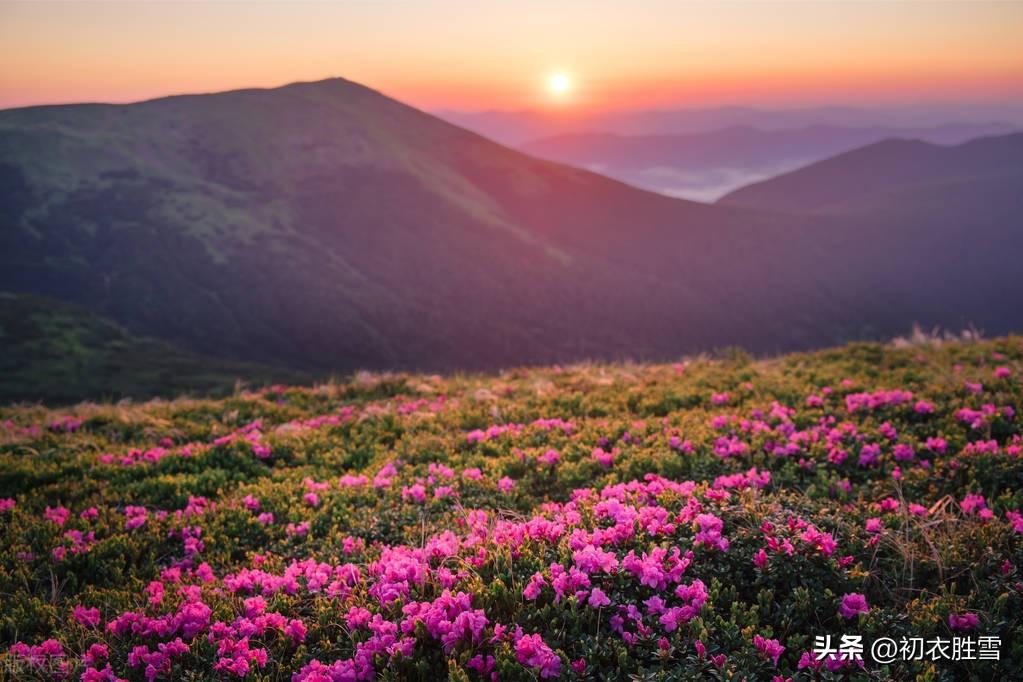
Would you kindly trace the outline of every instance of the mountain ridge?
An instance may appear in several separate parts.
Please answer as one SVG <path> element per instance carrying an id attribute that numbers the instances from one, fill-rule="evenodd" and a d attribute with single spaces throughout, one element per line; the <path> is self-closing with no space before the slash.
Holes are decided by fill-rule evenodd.
<path id="1" fill-rule="evenodd" d="M 1023 151 L 1023 131 L 1004 135 L 983 137 L 952 145 L 941 145 L 917 139 L 889 139 L 858 148 L 729 193 L 719 200 L 718 204 L 781 211 L 826 209 L 831 203 L 852 201 L 892 187 L 996 175 L 1019 170 Z"/>
<path id="2" fill-rule="evenodd" d="M 885 211 L 852 222 L 840 216 L 799 217 L 740 206 L 719 206 L 679 200 L 637 189 L 593 173 L 524 155 L 349 81 L 335 79 L 270 89 L 251 89 L 211 95 L 181 95 L 128 105 L 18 109 L 0 115 L 0 290 L 50 296 L 121 324 L 132 334 L 158 338 L 190 352 L 317 373 L 366 369 L 468 370 L 589 359 L 661 359 L 732 344 L 766 354 L 894 335 L 915 322 L 957 328 L 972 321 L 998 334 L 1022 322 L 1005 311 L 956 299 L 955 305 L 933 305 L 930 299 L 945 288 L 941 272 L 921 266 L 921 282 L 903 283 L 905 232 Z M 951 223 L 932 242 L 953 253 L 968 239 Z M 974 205 L 962 197 L 947 213 L 964 216 Z M 1010 271 L 991 280 L 1004 288 L 1019 282 Z M 864 224 L 878 236 L 875 243 L 862 244 Z M 974 233 L 1002 228 L 979 221 Z M 878 306 L 878 295 L 897 290 Z"/>

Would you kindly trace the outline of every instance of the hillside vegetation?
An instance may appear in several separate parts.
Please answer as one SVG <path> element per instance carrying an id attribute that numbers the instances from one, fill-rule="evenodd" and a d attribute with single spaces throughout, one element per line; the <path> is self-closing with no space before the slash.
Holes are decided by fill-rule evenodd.
<path id="1" fill-rule="evenodd" d="M 112 321 L 96 316 L 81 308 L 41 296 L 0 293 L 0 403 L 19 401 L 42 401 L 48 404 L 68 404 L 90 397 L 96 399 L 140 399 L 159 396 L 172 397 L 183 394 L 224 396 L 231 393 L 239 382 L 262 385 L 283 381 L 300 382 L 303 374 L 252 364 L 228 361 L 185 351 L 161 340 L 133 335 Z"/>
<path id="2" fill-rule="evenodd" d="M 60 412 L 36 407 L 0 408 L 0 667 L 21 679 L 58 677 L 143 680 L 568 679 L 1011 679 L 1023 672 L 1023 443 L 1018 412 L 1023 396 L 1023 338 L 1010 337 L 982 342 L 893 346 L 861 345 L 755 362 L 740 352 L 664 365 L 616 364 L 508 371 L 495 376 L 360 374 L 350 381 L 307 388 L 278 386 L 216 400 L 157 401 L 133 405 L 82 404 Z M 816 635 L 906 638 L 998 637 L 999 660 L 843 661 L 812 656 Z"/>

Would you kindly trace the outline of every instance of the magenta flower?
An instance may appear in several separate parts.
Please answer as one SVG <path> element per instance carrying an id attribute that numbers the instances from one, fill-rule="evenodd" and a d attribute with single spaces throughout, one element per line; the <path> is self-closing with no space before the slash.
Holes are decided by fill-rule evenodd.
<path id="1" fill-rule="evenodd" d="M 496 661 L 494 657 L 490 655 L 485 656 L 478 654 L 470 659 L 466 665 L 469 668 L 475 670 L 482 679 L 487 679 L 496 666 Z"/>
<path id="2" fill-rule="evenodd" d="M 538 669 L 541 679 L 555 678 L 560 675 L 561 662 L 559 657 L 548 647 L 539 634 L 524 635 L 516 641 L 515 648 L 516 658 L 521 665 Z"/>
<path id="3" fill-rule="evenodd" d="M 549 466 L 555 466 L 560 460 L 561 456 L 555 449 L 549 449 L 543 454 L 536 458 L 538 462 Z"/>
<path id="4" fill-rule="evenodd" d="M 53 508 L 46 506 L 43 517 L 59 526 L 63 526 L 66 522 L 70 514 L 70 510 L 64 507 L 59 507 Z"/>
<path id="5" fill-rule="evenodd" d="M 610 605 L 611 601 L 599 587 L 595 587 L 591 591 L 588 601 L 589 605 L 595 608 L 599 608 Z"/>
<path id="6" fill-rule="evenodd" d="M 986 501 L 984 496 L 976 494 L 967 494 L 963 499 L 960 504 L 962 511 L 967 514 L 973 514 L 978 513 L 986 509 Z"/>
<path id="7" fill-rule="evenodd" d="M 86 608 L 80 605 L 76 605 L 73 610 L 72 615 L 80 624 L 87 628 L 97 628 L 100 622 L 100 612 L 98 608 Z"/>
<path id="8" fill-rule="evenodd" d="M 547 584 L 547 582 L 541 573 L 537 572 L 531 578 L 525 589 L 523 591 L 523 595 L 525 599 L 532 601 L 538 598 L 542 590 L 542 587 Z"/>
<path id="9" fill-rule="evenodd" d="M 847 619 L 852 619 L 863 613 L 869 612 L 869 606 L 864 595 L 857 593 L 850 593 L 843 596 L 839 608 L 840 615 Z"/>
<path id="10" fill-rule="evenodd" d="M 599 463 L 603 468 L 609 468 L 613 465 L 614 455 L 612 452 L 607 452 L 601 448 L 598 447 L 593 450 L 591 454 L 591 458 Z"/>
<path id="11" fill-rule="evenodd" d="M 760 570 L 764 570 L 768 564 L 768 555 L 764 549 L 760 549 L 754 556 L 753 561 L 754 565 Z"/>
<path id="12" fill-rule="evenodd" d="M 777 639 L 765 639 L 759 634 L 754 636 L 754 643 L 759 655 L 763 658 L 771 660 L 776 667 L 778 665 L 778 661 L 785 649 Z"/>
<path id="13" fill-rule="evenodd" d="M 138 528 L 144 525 L 147 519 L 147 511 L 145 507 L 129 505 L 125 507 L 126 522 L 125 523 L 125 529 L 130 530 Z"/>
<path id="14" fill-rule="evenodd" d="M 949 626 L 952 630 L 959 631 L 968 631 L 973 630 L 978 626 L 979 620 L 977 615 L 973 613 L 966 613 L 962 614 L 950 614 L 948 620 Z"/>

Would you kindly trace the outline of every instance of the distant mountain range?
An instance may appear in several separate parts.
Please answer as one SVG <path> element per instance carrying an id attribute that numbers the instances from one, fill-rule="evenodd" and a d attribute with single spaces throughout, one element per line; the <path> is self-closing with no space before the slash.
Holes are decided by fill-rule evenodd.
<path id="1" fill-rule="evenodd" d="M 1023 328 L 1023 309 L 1004 304 L 1004 293 L 1021 290 L 1019 193 L 1009 174 L 977 179 L 972 169 L 954 191 L 909 193 L 896 204 L 879 200 L 819 215 L 808 210 L 776 211 L 730 204 L 705 205 L 646 192 L 596 174 L 521 154 L 343 79 L 269 89 L 166 98 L 136 104 L 33 107 L 0 112 L 0 290 L 44 296 L 183 354 L 313 373 L 370 368 L 473 369 L 596 358 L 668 358 L 730 344 L 768 353 L 904 332 L 914 322 L 957 329 L 972 323 L 993 334 Z M 21 347 L 22 334 L 0 328 L 0 352 Z M 991 147 L 1017 148 L 1021 135 L 991 141 Z M 1006 164 L 1023 170 L 1023 154 Z"/>
<path id="2" fill-rule="evenodd" d="M 917 139 L 944 144 L 953 144 L 984 136 L 1000 135 L 1016 131 L 1015 125 L 1000 123 L 960 123 L 920 128 L 882 127 L 878 126 L 856 127 L 821 125 L 779 130 L 763 130 L 747 126 L 732 127 L 701 133 L 670 135 L 566 134 L 532 141 L 520 146 L 521 150 L 536 156 L 593 170 L 636 186 L 674 196 L 710 202 L 739 187 L 766 179 L 854 148 L 891 138 Z"/>
<path id="3" fill-rule="evenodd" d="M 971 124 L 997 122 L 1015 129 L 1023 129 L 1023 103 L 967 104 L 963 103 L 869 108 L 833 106 L 771 109 L 762 107 L 732 106 L 701 108 L 606 111 L 577 113 L 572 107 L 539 111 L 437 111 L 437 115 L 445 120 L 504 144 L 516 147 L 536 140 L 563 135 L 588 134 L 607 134 L 625 136 L 691 135 L 731 128 L 754 128 L 761 131 L 788 131 L 811 127 L 926 129 L 939 127 L 953 120 Z"/>

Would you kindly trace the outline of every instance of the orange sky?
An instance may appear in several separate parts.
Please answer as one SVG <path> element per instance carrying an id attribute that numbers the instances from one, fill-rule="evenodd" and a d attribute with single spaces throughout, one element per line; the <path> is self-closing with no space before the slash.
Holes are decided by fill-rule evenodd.
<path id="1" fill-rule="evenodd" d="M 0 4 L 0 107 L 70 101 L 131 101 L 165 94 L 219 90 L 345 76 L 427 109 L 615 108 L 732 103 L 868 103 L 966 99 L 973 100 L 1023 100 L 1023 2 L 865 2 L 858 0 L 803 2 L 654 1 L 612 2 L 371 0 L 340 2 L 202 2 L 198 0 L 54 3 L 40 1 Z M 570 75 L 572 90 L 555 99 L 545 85 L 555 71 Z"/>

